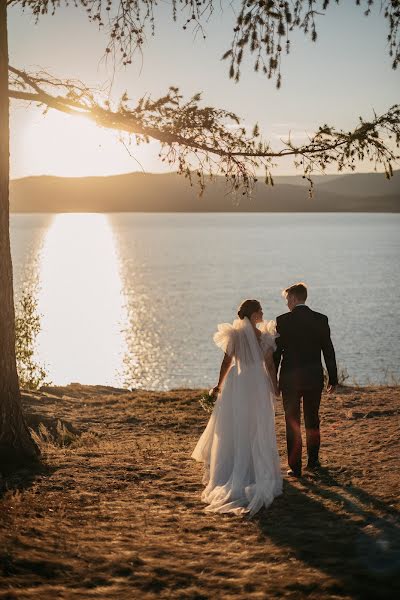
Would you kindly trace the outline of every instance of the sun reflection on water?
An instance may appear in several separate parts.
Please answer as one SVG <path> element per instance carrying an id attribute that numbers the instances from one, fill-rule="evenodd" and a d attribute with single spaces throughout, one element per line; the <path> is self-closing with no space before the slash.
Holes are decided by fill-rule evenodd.
<path id="1" fill-rule="evenodd" d="M 66 384 L 76 380 L 81 383 L 119 385 L 123 383 L 124 359 L 127 351 L 126 340 L 127 316 L 119 267 L 119 259 L 112 229 L 105 214 L 60 214 L 55 217 L 46 235 L 42 249 L 39 280 L 38 308 L 41 315 L 41 331 L 38 337 L 38 356 L 46 365 L 49 378 L 58 384 Z"/>

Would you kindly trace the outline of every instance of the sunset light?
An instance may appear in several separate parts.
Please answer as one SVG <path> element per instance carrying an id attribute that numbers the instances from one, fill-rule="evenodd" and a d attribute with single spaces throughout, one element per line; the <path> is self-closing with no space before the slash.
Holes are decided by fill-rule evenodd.
<path id="1" fill-rule="evenodd" d="M 47 174 L 68 177 L 76 177 L 94 175 L 117 174 L 145 169 L 149 171 L 161 171 L 160 164 L 157 160 L 158 148 L 156 142 L 138 147 L 134 144 L 129 145 L 129 138 L 125 135 L 122 142 L 118 133 L 100 128 L 92 121 L 86 117 L 74 116 L 51 110 L 45 117 L 38 110 L 26 125 L 23 135 L 14 152 L 20 164 L 29 165 L 28 174 Z M 22 175 L 16 171 L 15 176 Z"/>
<path id="2" fill-rule="evenodd" d="M 56 216 L 46 235 L 42 250 L 39 280 L 39 311 L 43 315 L 42 328 L 38 341 L 40 356 L 47 365 L 50 379 L 54 381 L 68 383 L 72 380 L 82 381 L 86 383 L 103 382 L 115 383 L 121 370 L 125 346 L 122 330 L 126 322 L 119 266 L 112 230 L 105 215 L 85 214 L 61 214 Z"/>

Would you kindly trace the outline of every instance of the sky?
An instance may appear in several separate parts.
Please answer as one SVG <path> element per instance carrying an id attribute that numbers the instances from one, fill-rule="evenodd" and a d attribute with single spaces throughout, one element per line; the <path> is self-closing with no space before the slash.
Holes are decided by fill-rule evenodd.
<path id="1" fill-rule="evenodd" d="M 342 0 L 338 7 L 334 2 L 317 21 L 318 39 L 314 44 L 300 32 L 293 36 L 291 53 L 283 58 L 282 70 L 283 80 L 282 88 L 277 91 L 274 80 L 254 72 L 252 57 L 243 61 L 241 82 L 235 83 L 228 78 L 228 62 L 219 60 L 229 47 L 235 18 L 229 2 L 215 3 L 215 10 L 205 27 L 206 39 L 182 28 L 185 19 L 178 14 L 178 23 L 173 23 L 170 1 L 161 2 L 156 11 L 156 34 L 153 38 L 149 33 L 142 55 L 135 55 L 132 66 L 118 68 L 113 76 L 112 63 L 106 64 L 104 53 L 107 43 L 106 33 L 89 21 L 82 9 L 63 5 L 54 16 L 44 14 L 37 25 L 28 8 L 24 13 L 18 5 L 8 9 L 9 55 L 11 65 L 28 70 L 44 69 L 56 76 L 80 79 L 93 86 L 109 85 L 112 79 L 112 94 L 116 98 L 126 91 L 133 100 L 149 93 L 154 99 L 164 94 L 170 85 L 177 85 L 186 98 L 200 91 L 206 104 L 234 111 L 249 128 L 258 122 L 262 134 L 277 148 L 290 131 L 293 140 L 302 141 L 320 125 L 327 123 L 346 130 L 356 127 L 359 115 L 367 118 L 385 111 L 399 100 L 400 70 L 392 71 L 387 45 L 387 24 L 379 10 L 380 2 L 376 1 L 370 16 L 366 18 L 352 0 Z M 134 144 L 128 152 L 116 133 L 100 129 L 86 119 L 73 117 L 50 110 L 45 117 L 38 108 L 13 100 L 11 104 L 11 178 L 45 174 L 68 176 L 108 175 L 135 171 L 158 172 L 172 169 L 159 161 L 157 142 L 137 148 Z M 296 170 L 287 158 L 274 169 L 273 175 L 295 174 Z M 362 171 L 371 171 L 370 162 L 359 166 Z M 235 0 L 230 4 L 239 6 Z"/>

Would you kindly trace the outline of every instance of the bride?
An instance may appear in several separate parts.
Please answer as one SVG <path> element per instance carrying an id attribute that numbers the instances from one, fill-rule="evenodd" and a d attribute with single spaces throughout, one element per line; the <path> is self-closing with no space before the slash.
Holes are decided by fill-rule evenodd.
<path id="1" fill-rule="evenodd" d="M 274 414 L 274 396 L 278 394 L 277 378 L 272 355 L 276 347 L 275 342 L 276 335 L 274 322 L 263 322 L 263 311 L 258 300 L 245 300 L 241 305 L 238 312 L 239 319 L 235 320 L 232 325 L 226 323 L 218 325 L 218 330 L 214 336 L 214 341 L 225 353 L 221 366 L 218 384 L 213 389 L 213 393 L 218 394 L 210 419 L 194 450 L 192 457 L 206 466 L 203 482 L 206 486 L 202 494 L 202 501 L 208 505 L 205 510 L 210 512 L 253 515 L 263 506 L 268 507 L 276 496 L 282 493 L 282 478 L 276 441 Z"/>

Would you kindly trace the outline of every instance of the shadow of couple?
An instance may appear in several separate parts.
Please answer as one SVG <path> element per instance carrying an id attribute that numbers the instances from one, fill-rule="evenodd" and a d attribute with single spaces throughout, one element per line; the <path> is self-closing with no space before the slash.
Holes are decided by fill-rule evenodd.
<path id="1" fill-rule="evenodd" d="M 284 480 L 284 493 L 267 510 L 263 510 L 254 518 L 262 536 L 279 546 L 287 548 L 306 566 L 315 568 L 333 578 L 331 593 L 340 596 L 347 594 L 354 598 L 372 598 L 376 599 L 400 597 L 400 534 L 399 513 L 394 507 L 354 485 L 342 485 L 329 469 L 321 468 L 316 474 L 296 480 Z M 309 586 L 300 583 L 294 591 L 305 594 Z"/>

